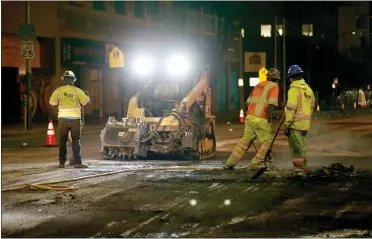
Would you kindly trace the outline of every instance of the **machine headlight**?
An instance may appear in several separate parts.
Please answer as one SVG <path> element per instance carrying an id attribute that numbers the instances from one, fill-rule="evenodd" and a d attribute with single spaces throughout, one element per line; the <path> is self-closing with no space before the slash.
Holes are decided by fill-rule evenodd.
<path id="1" fill-rule="evenodd" d="M 166 63 L 167 71 L 171 76 L 175 76 L 184 75 L 189 71 L 190 65 L 189 59 L 187 59 L 187 57 L 180 55 L 174 55 L 169 58 Z"/>
<path id="2" fill-rule="evenodd" d="M 133 61 L 133 69 L 135 73 L 140 75 L 143 76 L 150 74 L 153 70 L 153 61 L 150 57 L 145 56 L 139 57 Z"/>

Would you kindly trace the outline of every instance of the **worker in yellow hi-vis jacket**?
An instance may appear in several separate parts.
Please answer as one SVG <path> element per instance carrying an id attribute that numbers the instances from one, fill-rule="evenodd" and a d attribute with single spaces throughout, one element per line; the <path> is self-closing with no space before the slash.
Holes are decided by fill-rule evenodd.
<path id="1" fill-rule="evenodd" d="M 62 77 L 63 85 L 55 90 L 52 94 L 49 103 L 52 107 L 58 106 L 58 127 L 60 135 L 59 150 L 59 167 L 64 169 L 67 156 L 67 141 L 69 132 L 71 132 L 72 144 L 72 149 L 74 157 L 70 164 L 77 168 L 87 168 L 88 166 L 82 163 L 82 158 L 80 153 L 81 149 L 81 145 L 80 145 L 82 125 L 81 118 L 81 106 L 87 105 L 90 101 L 89 93 L 74 86 L 76 79 L 75 74 L 71 71 L 66 71 Z"/>
<path id="2" fill-rule="evenodd" d="M 284 133 L 288 138 L 288 142 L 294 168 L 294 177 L 305 177 L 307 173 L 307 134 L 310 129 L 311 118 L 315 104 L 315 98 L 312 89 L 308 86 L 303 78 L 304 71 L 297 65 L 294 65 L 289 68 L 287 77 L 290 79 L 291 84 L 288 93 L 288 98 L 286 106 L 285 130 Z"/>

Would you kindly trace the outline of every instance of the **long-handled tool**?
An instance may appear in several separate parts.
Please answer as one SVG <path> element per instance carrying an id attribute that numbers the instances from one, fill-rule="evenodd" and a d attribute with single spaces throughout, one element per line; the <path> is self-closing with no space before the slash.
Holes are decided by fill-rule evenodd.
<path id="1" fill-rule="evenodd" d="M 272 139 L 268 150 L 265 156 L 264 161 L 264 167 L 260 168 L 251 178 L 252 179 L 256 179 L 262 175 L 267 169 L 267 164 L 270 163 L 271 155 L 272 147 L 277 136 L 283 123 L 284 123 L 285 117 L 285 112 L 283 115 Z"/>

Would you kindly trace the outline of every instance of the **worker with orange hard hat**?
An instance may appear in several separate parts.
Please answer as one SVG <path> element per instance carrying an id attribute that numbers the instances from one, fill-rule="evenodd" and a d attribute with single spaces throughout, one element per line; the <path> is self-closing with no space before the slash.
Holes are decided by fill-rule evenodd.
<path id="1" fill-rule="evenodd" d="M 254 140 L 258 139 L 262 144 L 259 150 L 255 156 L 251 161 L 250 168 L 254 170 L 264 166 L 264 160 L 270 146 L 270 143 L 273 137 L 271 126 L 272 112 L 274 107 L 278 106 L 279 88 L 277 81 L 280 80 L 280 73 L 277 69 L 273 68 L 267 72 L 267 81 L 263 81 L 256 85 L 246 102 L 248 105 L 247 115 L 245 119 L 245 129 L 243 137 L 242 137 L 234 148 L 231 155 L 224 165 L 224 169 L 232 169 L 235 165 L 239 163 L 254 141 Z"/>

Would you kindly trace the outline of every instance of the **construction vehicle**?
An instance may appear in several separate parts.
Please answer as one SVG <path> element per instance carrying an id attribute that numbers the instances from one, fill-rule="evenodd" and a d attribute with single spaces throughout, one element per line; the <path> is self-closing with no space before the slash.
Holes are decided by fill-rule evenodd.
<path id="1" fill-rule="evenodd" d="M 153 155 L 168 155 L 201 160 L 213 157 L 216 151 L 215 118 L 211 113 L 211 90 L 209 86 L 209 69 L 202 69 L 194 75 L 184 71 L 178 77 L 177 74 L 166 75 L 163 68 L 156 72 L 145 76 L 146 72 L 143 67 L 147 62 L 143 60 L 139 62 L 141 75 L 140 80 L 146 79 L 141 88 L 129 101 L 126 117 L 119 120 L 110 116 L 101 133 L 102 146 L 101 151 L 105 158 L 121 160 L 132 159 L 146 159 Z M 179 66 L 186 66 L 180 62 L 177 66 L 177 59 L 172 59 L 168 69 L 176 73 Z M 160 59 L 158 62 L 164 63 Z"/>

